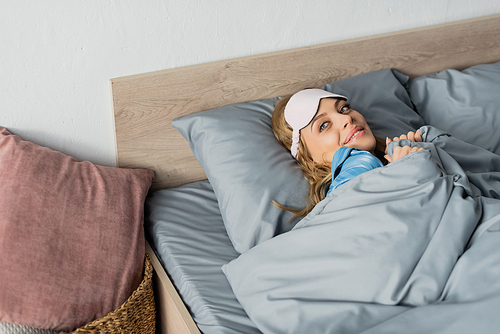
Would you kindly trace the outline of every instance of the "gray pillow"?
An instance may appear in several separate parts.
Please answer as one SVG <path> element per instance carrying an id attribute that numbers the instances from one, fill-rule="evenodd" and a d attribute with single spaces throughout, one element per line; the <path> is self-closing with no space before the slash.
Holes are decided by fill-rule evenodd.
<path id="1" fill-rule="evenodd" d="M 294 226 L 294 222 L 288 223 L 292 214 L 278 209 L 272 204 L 273 200 L 288 207 L 301 208 L 305 207 L 305 199 L 309 186 L 288 150 L 282 147 L 275 138 L 271 129 L 270 120 L 277 98 L 237 104 L 206 111 L 175 119 L 172 124 L 188 141 L 193 153 L 204 169 L 217 197 L 222 216 L 229 236 L 236 250 L 241 253 L 274 236 L 289 230 Z M 346 95 L 350 100 L 351 105 L 364 115 L 375 134 L 382 137 L 399 135 L 418 128 L 423 125 L 422 119 L 415 113 L 404 85 L 408 81 L 407 77 L 393 70 L 382 70 L 345 79 L 322 87 L 327 90 Z"/>
<path id="2" fill-rule="evenodd" d="M 481 147 L 500 155 L 500 103 L 500 62 L 498 63 L 477 65 L 461 71 L 451 69 L 418 77 L 410 81 L 408 91 L 417 110 L 426 123 L 440 129 L 461 140 Z"/>
<path id="3" fill-rule="evenodd" d="M 286 206 L 300 208 L 304 206 L 308 185 L 290 153 L 278 143 L 272 132 L 270 118 L 277 98 L 222 107 L 176 119 L 171 124 L 188 140 L 193 153 L 204 169 L 217 197 L 221 213 L 229 236 L 236 250 L 241 253 L 261 242 L 292 228 L 294 224 L 287 222 L 294 216 L 290 213 L 279 209 L 272 204 L 273 199 Z"/>

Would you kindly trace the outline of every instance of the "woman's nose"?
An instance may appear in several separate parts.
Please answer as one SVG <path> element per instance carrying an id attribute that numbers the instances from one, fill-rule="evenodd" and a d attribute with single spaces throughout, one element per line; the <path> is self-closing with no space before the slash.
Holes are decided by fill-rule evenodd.
<path id="1" fill-rule="evenodd" d="M 351 116 L 349 115 L 342 115 L 344 118 L 343 123 L 343 127 L 344 129 L 348 127 L 348 126 L 352 124 L 352 120 L 353 121 Z"/>

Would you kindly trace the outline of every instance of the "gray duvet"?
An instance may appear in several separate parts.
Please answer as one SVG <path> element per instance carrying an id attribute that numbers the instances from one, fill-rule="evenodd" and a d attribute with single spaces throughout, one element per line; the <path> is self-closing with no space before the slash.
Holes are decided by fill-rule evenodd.
<path id="1" fill-rule="evenodd" d="M 404 141 L 391 143 L 388 148 L 391 155 L 395 145 L 409 144 L 424 147 L 425 151 L 417 152 L 386 166 L 364 173 L 333 191 L 305 218 L 290 231 L 257 245 L 222 268 L 236 296 L 251 319 L 263 333 L 500 333 L 500 156 L 456 139 L 433 127 L 422 127 L 424 143 Z"/>

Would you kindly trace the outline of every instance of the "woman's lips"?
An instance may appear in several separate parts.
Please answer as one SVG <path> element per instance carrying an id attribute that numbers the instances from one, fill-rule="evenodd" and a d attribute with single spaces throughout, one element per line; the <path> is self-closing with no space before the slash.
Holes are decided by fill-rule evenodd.
<path id="1" fill-rule="evenodd" d="M 364 135 L 364 129 L 360 126 L 356 126 L 349 132 L 344 141 L 344 145 L 347 145 L 348 143 L 356 141 L 358 139 Z"/>

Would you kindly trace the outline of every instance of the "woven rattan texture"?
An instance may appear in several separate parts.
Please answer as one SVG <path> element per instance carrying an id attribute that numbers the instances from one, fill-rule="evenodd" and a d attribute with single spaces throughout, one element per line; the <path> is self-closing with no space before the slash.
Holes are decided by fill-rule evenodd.
<path id="1" fill-rule="evenodd" d="M 148 255 L 146 253 L 144 275 L 143 280 L 139 286 L 128 299 L 128 300 L 117 309 L 102 317 L 86 325 L 75 330 L 70 334 L 98 334 L 131 333 L 154 334 L 156 325 L 156 312 L 153 288 L 153 269 Z"/>

